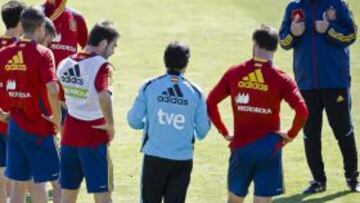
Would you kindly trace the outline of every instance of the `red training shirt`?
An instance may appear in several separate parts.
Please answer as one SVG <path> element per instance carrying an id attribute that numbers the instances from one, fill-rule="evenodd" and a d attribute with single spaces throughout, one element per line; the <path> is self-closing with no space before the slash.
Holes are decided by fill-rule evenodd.
<path id="1" fill-rule="evenodd" d="M 76 53 L 79 44 L 82 48 L 86 45 L 88 38 L 88 31 L 86 23 L 84 17 L 78 12 L 70 8 L 66 7 L 66 0 L 56 0 L 55 6 L 47 1 L 43 6 L 45 15 L 50 18 L 53 22 L 56 28 L 57 34 L 50 47 L 54 54 L 56 66 L 64 59 L 69 56 Z"/>
<path id="2" fill-rule="evenodd" d="M 210 93 L 207 99 L 208 112 L 211 120 L 222 135 L 225 136 L 229 134 L 226 127 L 221 119 L 217 105 L 224 99 L 230 95 L 234 119 L 234 137 L 230 144 L 230 148 L 235 149 L 256 141 L 269 133 L 280 130 L 280 105 L 282 100 L 285 100 L 296 113 L 292 128 L 288 131 L 288 135 L 293 138 L 296 136 L 305 123 L 308 114 L 306 106 L 304 101 L 300 94 L 295 81 L 283 72 L 272 66 L 271 62 L 252 59 L 240 65 L 234 66 L 228 70 Z"/>
<path id="3" fill-rule="evenodd" d="M 86 23 L 84 17 L 78 12 L 70 8 L 66 7 L 67 0 L 56 0 L 54 5 L 47 1 L 45 3 L 43 6 L 45 15 L 53 21 L 57 33 L 55 38 L 50 45 L 50 49 L 53 51 L 55 59 L 56 68 L 60 62 L 67 57 L 76 53 L 78 49 L 79 44 L 83 49 L 87 43 L 88 37 L 88 31 Z M 61 95 L 63 95 L 63 89 L 60 87 L 60 100 L 64 101 L 65 100 Z"/>
<path id="4" fill-rule="evenodd" d="M 4 95 L 5 102 L 0 104 L 2 108 L 10 111 L 12 119 L 24 130 L 29 133 L 42 137 L 53 135 L 55 132 L 54 125 L 42 117 L 42 114 L 47 115 L 51 115 L 51 110 L 47 98 L 46 84 L 53 81 L 57 81 L 55 73 L 55 65 L 52 52 L 47 48 L 38 44 L 34 41 L 26 40 L 20 40 L 0 50 L 0 89 L 1 95 Z"/>

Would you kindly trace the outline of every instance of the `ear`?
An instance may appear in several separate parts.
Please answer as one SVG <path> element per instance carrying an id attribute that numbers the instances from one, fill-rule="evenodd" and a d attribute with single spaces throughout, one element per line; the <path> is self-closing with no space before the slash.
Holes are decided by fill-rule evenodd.
<path id="1" fill-rule="evenodd" d="M 99 46 L 101 49 L 105 49 L 108 45 L 108 41 L 104 39 L 104 40 L 101 41 L 99 45 Z"/>

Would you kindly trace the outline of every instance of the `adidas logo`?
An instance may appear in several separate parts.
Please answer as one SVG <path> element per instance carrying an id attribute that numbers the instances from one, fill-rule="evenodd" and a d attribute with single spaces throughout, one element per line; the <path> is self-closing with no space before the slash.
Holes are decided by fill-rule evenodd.
<path id="1" fill-rule="evenodd" d="M 84 81 L 85 80 L 81 79 L 80 68 L 78 64 L 77 63 L 74 67 L 70 68 L 62 74 L 61 78 L 60 78 L 62 82 L 66 83 L 70 83 L 74 84 L 83 85 Z"/>
<path id="2" fill-rule="evenodd" d="M 266 84 L 265 83 L 261 69 L 258 69 L 253 72 L 249 73 L 248 76 L 243 77 L 241 81 L 238 83 L 238 87 L 247 89 L 251 89 L 263 91 L 268 91 L 268 85 Z"/>
<path id="3" fill-rule="evenodd" d="M 173 87 L 167 88 L 167 90 L 163 91 L 160 96 L 156 97 L 159 102 L 169 103 L 173 104 L 184 105 L 184 106 L 188 105 L 188 100 L 183 98 L 185 97 L 184 96 L 180 88 L 176 83 Z"/>
<path id="4" fill-rule="evenodd" d="M 27 70 L 27 66 L 24 63 L 23 55 L 22 51 L 18 51 L 17 54 L 12 57 L 5 66 L 5 70 L 8 71 L 25 71 Z"/>
<path id="5" fill-rule="evenodd" d="M 249 94 L 245 94 L 239 93 L 237 97 L 235 98 L 235 102 L 238 104 L 248 104 L 250 100 Z"/>

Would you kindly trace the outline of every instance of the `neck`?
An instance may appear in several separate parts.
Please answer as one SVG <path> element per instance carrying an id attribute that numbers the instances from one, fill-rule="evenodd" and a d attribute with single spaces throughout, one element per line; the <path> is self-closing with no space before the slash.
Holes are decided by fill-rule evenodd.
<path id="1" fill-rule="evenodd" d="M 55 3 L 55 0 L 47 0 L 48 2 L 54 5 L 55 5 L 56 1 Z"/>
<path id="2" fill-rule="evenodd" d="M 16 29 L 12 28 L 11 29 L 7 29 L 4 34 L 5 36 L 9 37 L 16 38 L 20 37 L 21 33 Z"/>
<path id="3" fill-rule="evenodd" d="M 86 45 L 84 49 L 85 52 L 89 53 L 93 53 L 97 54 L 101 56 L 103 56 L 101 52 L 100 52 L 98 48 L 90 45 Z"/>
<path id="4" fill-rule="evenodd" d="M 38 39 L 35 34 L 31 33 L 24 33 L 23 38 L 36 41 L 37 43 Z"/>
<path id="5" fill-rule="evenodd" d="M 254 58 L 255 58 L 268 61 L 272 61 L 274 56 L 274 53 L 273 52 L 269 52 L 265 51 L 264 52 L 260 51 L 261 52 L 255 53 Z"/>

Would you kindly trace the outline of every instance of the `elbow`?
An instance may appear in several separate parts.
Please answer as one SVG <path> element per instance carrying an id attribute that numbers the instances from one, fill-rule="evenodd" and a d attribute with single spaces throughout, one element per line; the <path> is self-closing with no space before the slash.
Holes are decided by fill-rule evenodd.
<path id="1" fill-rule="evenodd" d="M 197 129 L 196 132 L 197 137 L 199 140 L 203 140 L 206 136 L 210 130 L 211 128 L 210 120 L 205 126 L 201 126 L 203 127 Z"/>
<path id="2" fill-rule="evenodd" d="M 301 105 L 298 105 L 297 110 L 296 108 L 296 113 L 301 119 L 302 117 L 302 120 L 306 121 L 309 115 L 309 112 L 307 107 L 305 103 L 301 103 Z"/>
<path id="3" fill-rule="evenodd" d="M 137 130 L 145 128 L 144 127 L 144 123 L 143 121 L 138 119 L 134 119 L 132 115 L 129 113 L 127 117 L 127 120 L 130 127 Z"/>

